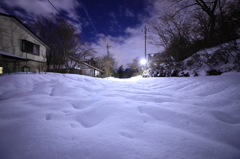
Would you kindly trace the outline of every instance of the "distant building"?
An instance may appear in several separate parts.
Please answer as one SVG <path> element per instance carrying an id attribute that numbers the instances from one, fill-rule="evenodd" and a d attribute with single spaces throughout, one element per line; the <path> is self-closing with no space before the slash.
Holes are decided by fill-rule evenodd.
<path id="1" fill-rule="evenodd" d="M 32 72 L 45 71 L 46 61 L 47 60 L 46 55 L 47 51 L 49 48 L 44 42 L 25 25 L 19 20 L 16 17 L 5 14 L 0 13 L 0 74 L 4 73 L 21 72 L 28 72 L 28 71 Z"/>
<path id="2" fill-rule="evenodd" d="M 151 53 L 149 54 L 148 55 L 148 67 L 156 67 L 160 65 L 158 64 L 165 63 L 166 63 L 174 61 L 174 58 L 171 56 L 166 55 L 162 53 Z"/>
<path id="3" fill-rule="evenodd" d="M 83 61 L 77 60 L 73 58 L 69 58 L 78 64 L 76 65 L 75 65 L 74 69 L 70 70 L 69 74 L 70 73 L 73 73 L 85 75 L 94 77 L 99 76 L 101 76 L 101 73 L 105 72 L 104 71 L 98 68 L 97 67 L 97 61 L 96 61 L 92 58 L 88 60 Z"/>
<path id="4" fill-rule="evenodd" d="M 51 72 L 66 73 L 77 74 L 90 76 L 94 77 L 99 76 L 101 76 L 101 73 L 105 72 L 104 71 L 98 68 L 97 69 L 96 63 L 98 63 L 94 60 L 93 59 L 82 61 L 80 59 L 76 59 L 72 57 L 68 57 L 68 62 L 67 66 L 66 64 L 59 65 L 59 68 L 55 69 L 54 68 L 51 64 L 49 70 Z"/>

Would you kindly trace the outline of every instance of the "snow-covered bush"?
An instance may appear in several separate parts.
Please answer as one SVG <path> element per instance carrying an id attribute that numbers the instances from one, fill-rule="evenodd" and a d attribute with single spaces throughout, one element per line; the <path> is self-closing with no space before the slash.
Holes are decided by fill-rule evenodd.
<path id="1" fill-rule="evenodd" d="M 206 75 L 218 75 L 225 72 L 236 71 L 240 71 L 240 38 L 239 40 L 233 41 L 214 47 L 206 49 L 201 50 L 194 54 L 190 57 L 181 62 L 174 62 L 174 61 L 158 64 L 158 67 L 148 69 L 151 71 L 150 76 L 157 77 L 183 77 L 187 76 L 189 75 L 193 76 Z M 187 75 L 187 71 L 188 72 L 190 73 Z"/>
<path id="2" fill-rule="evenodd" d="M 190 67 L 194 65 L 194 60 L 190 59 L 186 61 L 186 67 Z"/>

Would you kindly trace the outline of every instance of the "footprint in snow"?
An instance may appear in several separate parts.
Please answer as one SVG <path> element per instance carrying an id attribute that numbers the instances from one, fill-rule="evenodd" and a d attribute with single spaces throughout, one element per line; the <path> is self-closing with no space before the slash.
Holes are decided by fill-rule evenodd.
<path id="1" fill-rule="evenodd" d="M 87 105 L 83 105 L 79 104 L 78 105 L 74 104 L 72 104 L 73 108 L 78 109 L 83 109 L 89 107 Z"/>
<path id="2" fill-rule="evenodd" d="M 132 139 L 133 137 L 134 139 L 134 135 L 131 134 L 126 132 L 120 132 L 119 134 L 124 137 Z"/>
<path id="3" fill-rule="evenodd" d="M 63 110 L 62 112 L 66 115 L 64 116 L 71 116 L 72 114 L 72 112 L 67 110 Z"/>
<path id="4" fill-rule="evenodd" d="M 52 113 L 48 113 L 46 116 L 46 120 L 52 120 L 53 118 L 53 114 Z"/>
<path id="5" fill-rule="evenodd" d="M 76 124 L 72 123 L 70 124 L 71 128 L 77 128 L 78 126 Z"/>
<path id="6" fill-rule="evenodd" d="M 78 116 L 77 116 L 76 120 L 82 125 L 87 128 L 89 128 L 95 126 L 99 124 L 114 113 L 115 111 L 115 110 L 111 108 L 108 108 L 104 107 L 106 108 L 93 109 L 85 113 Z"/>
<path id="7" fill-rule="evenodd" d="M 219 111 L 213 111 L 212 113 L 215 118 L 223 122 L 231 124 L 236 124 L 240 123 L 240 118 L 236 118 L 226 113 Z"/>

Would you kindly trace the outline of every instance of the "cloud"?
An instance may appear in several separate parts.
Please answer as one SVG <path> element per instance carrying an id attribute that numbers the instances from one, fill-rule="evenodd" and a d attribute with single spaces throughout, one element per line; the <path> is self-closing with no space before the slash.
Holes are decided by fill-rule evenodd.
<path id="1" fill-rule="evenodd" d="M 84 23 L 84 27 L 86 27 L 90 25 L 91 24 L 87 21 Z"/>
<path id="2" fill-rule="evenodd" d="M 57 10 L 61 12 L 62 11 L 64 11 L 66 14 L 67 18 L 76 23 L 79 23 L 79 17 L 77 13 L 76 12 L 76 8 L 82 5 L 75 0 L 50 0 L 50 1 L 54 6 L 54 7 L 50 4 L 48 0 L 20 0 L 14 1 L 6 0 L 2 0 L 1 3 L 13 10 L 14 10 L 14 14 L 25 18 L 26 16 L 29 17 L 31 16 L 32 18 L 37 15 L 46 15 L 50 13 L 57 13 Z M 21 12 L 19 10 L 20 8 Z M 21 11 L 23 10 L 24 12 Z"/>
<path id="3" fill-rule="evenodd" d="M 109 52 L 116 58 L 118 62 L 118 66 L 123 65 L 124 65 L 125 68 L 129 62 L 130 64 L 134 58 L 139 57 L 140 59 L 145 57 L 145 44 L 144 35 L 141 31 L 141 27 L 133 29 L 134 28 L 128 28 L 125 30 L 131 34 L 131 35 L 127 37 L 121 36 L 118 37 L 106 36 L 104 34 L 100 34 L 98 38 L 98 40 L 93 46 L 97 52 L 101 55 L 107 55 L 107 51 L 106 47 L 108 43 L 111 47 Z M 155 53 L 159 52 L 159 48 L 157 48 L 149 44 L 147 44 L 147 54 L 150 53 Z"/>
<path id="4" fill-rule="evenodd" d="M 157 8 L 159 5 L 156 1 L 150 1 L 146 6 L 145 10 L 148 14 L 148 16 L 144 16 L 143 14 L 136 15 L 135 16 L 131 10 L 120 7 L 119 9 L 123 11 L 124 16 L 131 17 L 138 17 L 141 23 L 134 27 L 120 28 L 125 30 L 126 36 L 119 36 L 115 37 L 107 35 L 101 34 L 97 34 L 97 41 L 92 45 L 95 49 L 99 55 L 107 54 L 107 50 L 106 47 L 107 43 L 111 45 L 110 52 L 118 61 L 119 66 L 123 64 L 126 68 L 128 62 L 129 64 L 135 57 L 144 58 L 145 54 L 145 45 L 144 34 L 142 30 L 146 24 L 148 28 L 151 27 L 147 24 L 157 16 Z M 14 1 L 6 0 L 1 0 L 1 4 L 2 3 L 17 14 L 22 17 L 30 17 L 36 15 L 42 14 L 57 13 L 57 12 L 50 3 L 46 0 L 18 0 Z M 84 25 L 87 26 L 91 25 L 88 21 L 83 24 L 78 21 L 82 17 L 78 17 L 77 9 L 84 7 L 78 1 L 74 0 L 50 0 L 55 7 L 60 11 L 64 11 L 69 18 L 75 23 L 75 26 L 81 30 Z M 109 13 L 111 23 L 111 27 L 115 30 L 121 27 L 118 21 L 116 13 Z M 147 43 L 147 53 L 156 53 L 162 50 L 162 48 L 158 48 L 154 46 Z M 0 11 L 4 12 L 5 10 L 0 7 Z M 27 13 L 21 12 L 19 12 L 23 10 Z M 153 34 L 152 33 L 151 29 L 149 34 Z"/>
<path id="5" fill-rule="evenodd" d="M 7 11 L 5 11 L 0 5 L 0 13 L 3 13 L 8 14 Z"/>
<path id="6" fill-rule="evenodd" d="M 148 36 L 154 33 L 151 30 L 151 28 L 149 24 L 150 21 L 155 19 L 158 15 L 155 13 L 157 13 L 159 4 L 155 1 L 152 1 L 152 2 L 148 4 L 145 10 L 148 14 L 148 16 L 140 15 L 136 15 L 141 19 L 141 23 L 138 26 L 134 27 L 129 27 L 125 28 L 125 32 L 128 36 L 120 36 L 116 37 L 108 36 L 103 34 L 99 34 L 97 42 L 93 45 L 96 50 L 97 50 L 99 54 L 107 54 L 107 50 L 106 47 L 107 43 L 111 45 L 110 52 L 118 61 L 118 66 L 122 65 L 126 68 L 128 63 L 131 63 L 134 58 L 138 57 L 139 59 L 144 58 L 145 58 L 145 43 L 144 34 L 142 31 L 145 25 L 149 28 L 150 28 L 150 32 L 148 32 Z M 147 54 L 160 52 L 164 49 L 161 47 L 157 47 L 148 43 L 147 39 L 146 52 Z M 116 19 L 116 15 L 113 13 L 111 13 L 111 17 Z M 126 10 L 125 14 L 128 11 Z"/>
<path id="7" fill-rule="evenodd" d="M 57 12 L 55 11 L 54 11 L 52 6 L 47 2 L 49 1 L 35 0 L 23 0 L 15 1 L 3 0 L 2 3 L 4 3 L 7 7 L 12 8 L 19 8 L 24 10 L 25 12 L 30 13 L 35 15 L 35 14 L 39 15 L 40 14 L 44 14 L 52 12 Z"/>
<path id="8" fill-rule="evenodd" d="M 110 14 L 111 19 L 110 22 L 111 24 L 118 25 L 118 20 L 117 22 L 116 14 L 112 12 Z"/>
<path id="9" fill-rule="evenodd" d="M 12 13 L 14 15 L 23 20 L 32 20 L 35 16 L 40 15 L 47 15 L 51 13 L 53 13 L 64 12 L 67 19 L 71 21 L 73 24 L 79 31 L 81 33 L 83 24 L 79 21 L 80 18 L 77 13 L 77 8 L 82 6 L 81 5 L 78 1 L 74 0 L 50 0 L 50 2 L 47 0 L 18 0 L 14 1 L 6 0 L 1 0 L 1 3 L 8 8 Z M 4 12 L 4 10 L 0 8 L 0 12 L 7 13 L 5 12 L 7 11 Z"/>
<path id="10" fill-rule="evenodd" d="M 126 9 L 125 12 L 125 16 L 128 17 L 133 18 L 134 16 L 133 12 L 128 9 Z"/>

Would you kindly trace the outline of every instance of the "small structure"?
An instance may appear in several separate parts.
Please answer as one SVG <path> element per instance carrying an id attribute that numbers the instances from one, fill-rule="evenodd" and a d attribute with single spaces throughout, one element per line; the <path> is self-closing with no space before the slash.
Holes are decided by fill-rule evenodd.
<path id="1" fill-rule="evenodd" d="M 67 73 L 77 74 L 90 76 L 94 77 L 99 76 L 101 76 L 101 73 L 104 72 L 104 71 L 98 68 L 97 69 L 96 63 L 98 63 L 94 60 L 93 59 L 82 61 L 79 59 L 74 58 L 72 57 L 68 57 L 68 63 L 66 64 L 59 65 L 59 67 L 58 69 L 54 69 L 50 64 L 50 68 L 49 70 L 50 72 Z"/>
<path id="2" fill-rule="evenodd" d="M 104 71 L 98 68 L 97 68 L 96 64 L 97 62 L 92 58 L 89 60 L 81 61 L 70 57 L 70 59 L 75 61 L 77 63 L 77 67 L 75 67 L 73 71 L 75 72 L 73 73 L 76 73 L 84 75 L 96 77 L 96 76 L 100 76 L 103 71 L 104 73 Z"/>
<path id="3" fill-rule="evenodd" d="M 4 73 L 21 72 L 28 72 L 28 71 L 32 72 L 45 71 L 46 62 L 47 58 L 46 57 L 46 53 L 49 48 L 43 41 L 24 24 L 19 20 L 16 17 L 5 14 L 0 13 L 0 70 L 0 74 Z"/>

